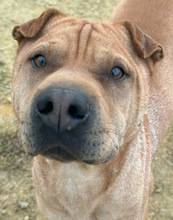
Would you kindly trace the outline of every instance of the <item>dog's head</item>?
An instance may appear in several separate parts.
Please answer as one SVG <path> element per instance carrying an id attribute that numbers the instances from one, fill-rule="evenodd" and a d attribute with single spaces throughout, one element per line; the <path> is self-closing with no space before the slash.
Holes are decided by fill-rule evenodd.
<path id="1" fill-rule="evenodd" d="M 14 70 L 13 79 L 13 101 L 14 109 L 21 125 L 21 140 L 27 152 L 32 155 L 36 155 L 40 154 L 50 158 L 62 161 L 70 161 L 77 160 L 89 163 L 99 163 L 108 161 L 116 156 L 119 148 L 125 147 L 133 138 L 138 131 L 146 110 L 149 94 L 149 82 L 151 75 L 151 66 L 163 57 L 162 47 L 153 40 L 132 23 L 128 22 L 121 22 L 114 24 L 108 22 L 102 23 L 91 23 L 83 19 L 79 20 L 67 16 L 55 9 L 49 9 L 42 14 L 39 18 L 32 20 L 22 25 L 14 27 L 13 36 L 19 44 Z"/>

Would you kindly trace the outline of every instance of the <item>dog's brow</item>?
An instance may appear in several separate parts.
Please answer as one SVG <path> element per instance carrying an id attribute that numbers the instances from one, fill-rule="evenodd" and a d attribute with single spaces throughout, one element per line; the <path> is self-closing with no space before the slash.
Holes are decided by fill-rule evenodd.
<path id="1" fill-rule="evenodd" d="M 31 56 L 36 53 L 36 54 L 39 53 L 47 53 L 51 52 L 53 48 L 55 48 L 58 43 L 55 41 L 52 40 L 46 43 L 44 43 L 41 41 L 42 42 L 37 42 L 37 46 L 34 48 L 34 52 L 32 48 L 30 51 L 29 49 L 28 54 L 31 54 Z M 59 53 L 63 51 L 61 49 Z"/>

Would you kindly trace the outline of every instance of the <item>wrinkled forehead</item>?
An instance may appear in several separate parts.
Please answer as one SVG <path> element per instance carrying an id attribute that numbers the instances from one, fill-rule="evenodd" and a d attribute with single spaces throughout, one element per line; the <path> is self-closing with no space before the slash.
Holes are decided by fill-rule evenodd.
<path id="1" fill-rule="evenodd" d="M 48 40 L 60 41 L 67 40 L 72 44 L 69 46 L 73 47 L 74 45 L 78 45 L 78 48 L 84 47 L 86 46 L 99 47 L 104 47 L 108 49 L 112 47 L 116 47 L 117 45 L 117 50 L 128 46 L 129 42 L 127 35 L 127 31 L 124 26 L 120 23 L 113 24 L 109 22 L 97 23 L 99 22 L 90 22 L 85 19 L 76 19 L 72 17 L 68 17 L 61 19 L 57 19 L 56 17 L 50 20 L 52 21 L 46 25 L 42 32 L 44 37 Z M 42 39 L 40 39 L 41 43 Z"/>

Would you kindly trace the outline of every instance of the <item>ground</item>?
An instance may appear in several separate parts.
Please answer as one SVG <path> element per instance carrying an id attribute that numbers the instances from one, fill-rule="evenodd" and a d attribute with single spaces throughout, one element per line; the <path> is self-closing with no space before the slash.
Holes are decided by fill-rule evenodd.
<path id="1" fill-rule="evenodd" d="M 97 20 L 101 21 L 107 19 L 115 6 L 117 0 L 73 0 L 75 1 L 67 0 L 30 0 L 26 1 L 20 0 L 1 0 L 0 9 L 0 31 L 1 35 L 0 40 L 0 220 L 44 220 L 44 217 L 38 212 L 34 194 L 34 189 L 32 185 L 32 177 L 31 172 L 32 162 L 32 158 L 26 155 L 18 142 L 17 135 L 17 131 L 18 123 L 13 113 L 11 106 L 11 97 L 10 93 L 12 69 L 14 62 L 17 43 L 12 39 L 11 34 L 12 29 L 16 24 L 20 24 L 38 16 L 46 9 L 52 7 L 59 9 L 68 14 L 79 18 L 84 17 L 90 20 Z M 153 171 L 155 183 L 149 206 L 149 220 L 173 220 L 173 133 L 173 122 L 156 155 L 153 164 Z"/>

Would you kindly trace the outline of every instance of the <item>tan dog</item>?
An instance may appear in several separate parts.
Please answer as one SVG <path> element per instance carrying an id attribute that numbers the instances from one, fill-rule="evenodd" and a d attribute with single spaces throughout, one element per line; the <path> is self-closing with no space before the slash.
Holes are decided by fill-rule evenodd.
<path id="1" fill-rule="evenodd" d="M 173 23 L 171 19 L 173 12 L 173 2 L 168 0 L 124 0 L 119 4 L 112 17 L 110 22 L 94 23 L 69 17 L 54 9 L 47 10 L 38 18 L 14 28 L 13 35 L 19 44 L 13 78 L 13 104 L 17 117 L 21 124 L 21 140 L 26 151 L 34 157 L 33 173 L 38 205 L 47 218 L 53 220 L 141 220 L 147 218 L 147 206 L 152 187 L 152 180 L 151 165 L 154 154 L 168 127 L 173 111 L 173 74 L 172 70 L 173 56 Z"/>

